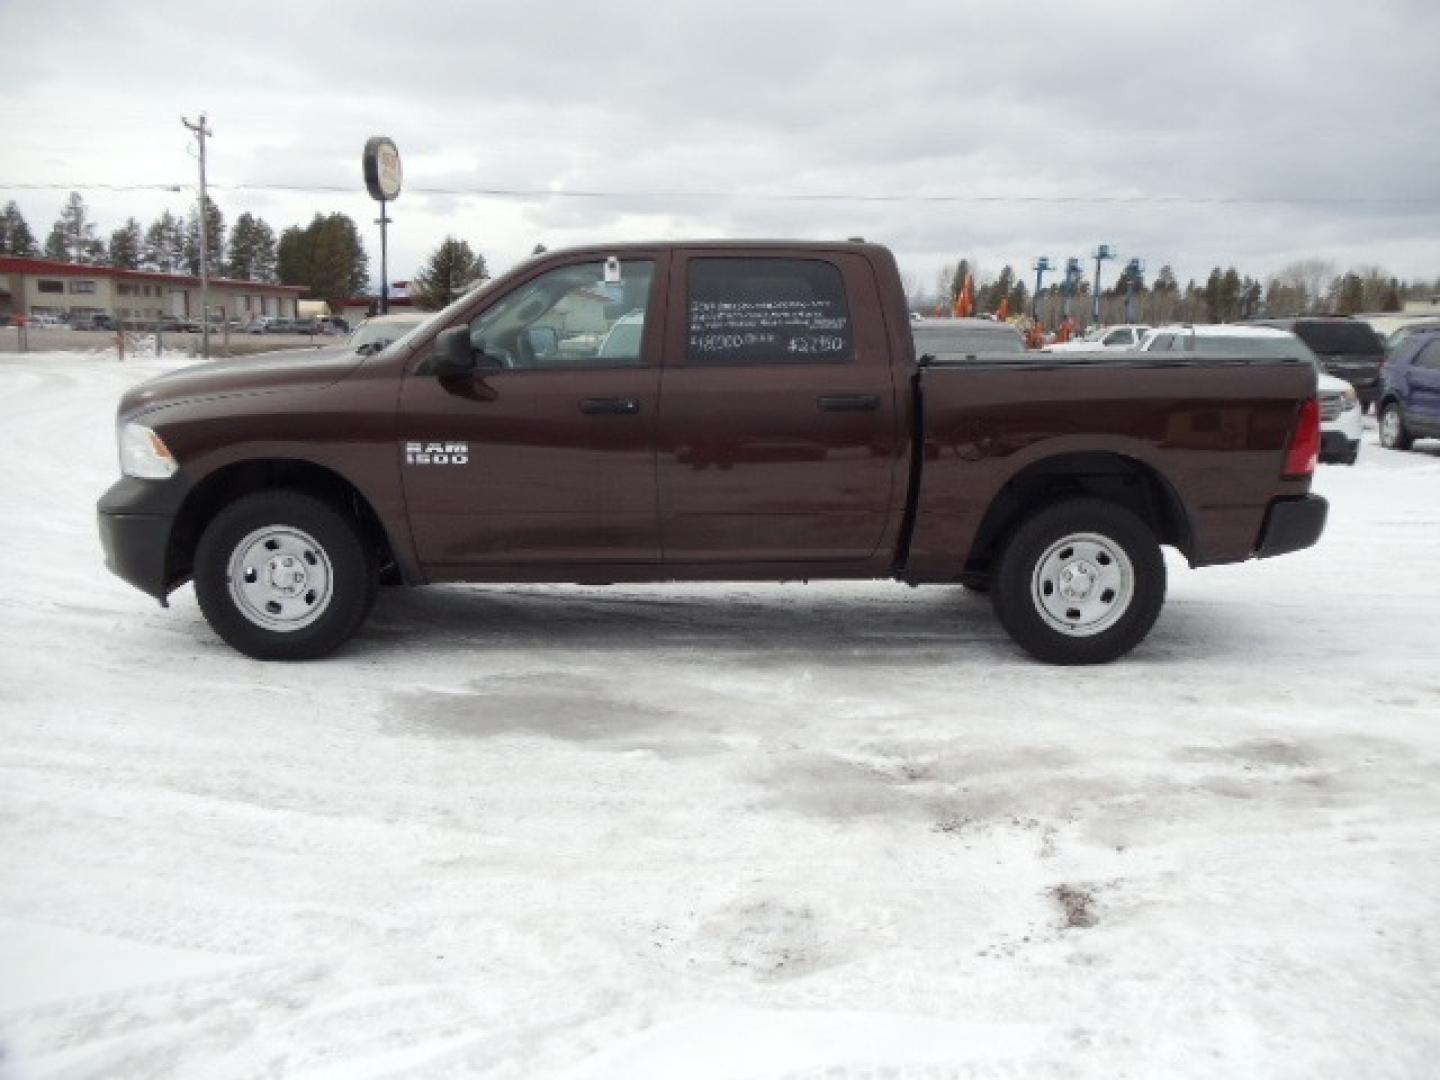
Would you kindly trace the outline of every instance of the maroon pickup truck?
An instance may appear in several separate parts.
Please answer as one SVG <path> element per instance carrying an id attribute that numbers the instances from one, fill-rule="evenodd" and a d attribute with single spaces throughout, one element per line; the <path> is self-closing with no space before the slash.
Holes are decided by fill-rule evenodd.
<path id="1" fill-rule="evenodd" d="M 1195 566 L 1282 554 L 1317 542 L 1327 503 L 1309 492 L 1320 437 L 1315 372 L 1306 360 L 1150 354 L 986 354 L 948 340 L 943 326 L 912 330 L 893 255 L 873 243 L 696 242 L 626 245 L 547 253 L 459 300 L 376 355 L 288 353 L 186 368 L 131 389 L 118 408 L 122 478 L 99 501 L 99 526 L 109 568 L 156 599 L 192 578 L 203 614 L 223 639 L 251 657 L 316 658 L 345 642 L 362 623 L 382 583 L 886 579 L 988 589 L 1000 623 L 1032 655 L 1057 663 L 1108 662 L 1141 642 L 1159 614 L 1167 579 L 1160 545 L 1174 546 Z"/>

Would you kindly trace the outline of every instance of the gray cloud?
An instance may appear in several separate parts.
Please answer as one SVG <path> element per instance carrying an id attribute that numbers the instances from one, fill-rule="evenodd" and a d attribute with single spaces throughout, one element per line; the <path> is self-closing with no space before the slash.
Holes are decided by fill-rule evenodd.
<path id="1" fill-rule="evenodd" d="M 400 144 L 411 187 L 395 205 L 391 269 L 401 278 L 447 233 L 467 237 L 500 269 L 544 244 L 687 235 L 865 236 L 892 244 L 906 269 L 928 283 L 940 264 L 966 254 L 993 272 L 1006 262 L 1026 268 L 1035 255 L 1084 255 L 1098 241 L 1197 277 L 1218 262 L 1261 274 L 1304 255 L 1385 265 L 1402 276 L 1440 275 L 1440 150 L 1427 133 L 1440 99 L 1440 72 L 1432 58 L 1440 11 L 1432 2 L 1066 3 L 1007 9 L 960 3 L 627 2 L 401 7 L 391 4 L 224 5 L 194 1 L 146 4 L 146 17 L 100 2 L 8 8 L 2 17 L 6 39 L 65 44 L 10 52 L 0 75 L 0 134 L 7 145 L 0 181 L 38 183 L 191 182 L 194 168 L 177 115 L 207 108 L 217 132 L 211 174 L 216 183 L 350 187 L 349 192 L 259 192 L 220 187 L 216 198 L 229 217 L 249 208 L 281 227 L 334 208 L 352 214 L 369 237 L 375 208 L 359 189 L 359 150 L 366 136 L 383 131 Z M 757 198 L 788 193 L 1301 200 L 1250 204 L 1123 202 L 786 202 Z M 715 198 L 493 198 L 417 194 L 414 188 L 714 192 Z M 186 195 L 86 192 L 104 227 L 184 205 Z M 66 192 L 0 192 L 18 198 L 36 231 L 46 230 Z"/>

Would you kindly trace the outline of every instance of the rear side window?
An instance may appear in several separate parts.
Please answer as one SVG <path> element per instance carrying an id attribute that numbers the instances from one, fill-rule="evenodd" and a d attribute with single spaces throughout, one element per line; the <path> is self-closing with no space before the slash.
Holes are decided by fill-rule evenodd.
<path id="1" fill-rule="evenodd" d="M 1423 367 L 1433 369 L 1440 369 L 1440 339 L 1430 341 L 1417 358 L 1415 363 Z"/>
<path id="2" fill-rule="evenodd" d="M 697 364 L 763 363 L 839 363 L 854 359 L 853 332 L 840 269 L 825 260 L 763 258 L 697 258 L 689 262 L 688 291 L 688 361 Z"/>
<path id="3" fill-rule="evenodd" d="M 1294 327 L 1294 332 L 1316 352 L 1322 355 L 1351 354 L 1383 354 L 1385 346 L 1367 323 L 1342 320 L 1334 321 L 1298 321 Z"/>

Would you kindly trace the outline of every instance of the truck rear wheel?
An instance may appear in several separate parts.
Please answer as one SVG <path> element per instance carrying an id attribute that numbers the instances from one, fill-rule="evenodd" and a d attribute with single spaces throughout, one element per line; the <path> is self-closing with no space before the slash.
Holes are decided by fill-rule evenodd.
<path id="1" fill-rule="evenodd" d="M 1166 582 L 1165 565 L 1158 541 L 1146 523 L 1124 507 L 1096 498 L 1075 498 L 1047 505 L 1025 520 L 1010 538 L 993 579 L 991 597 L 996 616 L 1015 642 L 1041 661 L 1066 665 L 1105 663 L 1129 652 L 1149 633 L 1163 604 Z"/>
<path id="2" fill-rule="evenodd" d="M 216 633 L 235 649 L 253 658 L 292 660 L 316 658 L 332 652 L 356 631 L 372 606 L 379 581 L 376 555 L 351 520 L 329 504 L 304 492 L 284 490 L 253 493 L 237 500 L 220 511 L 203 532 L 194 559 L 194 583 L 201 610 Z"/>

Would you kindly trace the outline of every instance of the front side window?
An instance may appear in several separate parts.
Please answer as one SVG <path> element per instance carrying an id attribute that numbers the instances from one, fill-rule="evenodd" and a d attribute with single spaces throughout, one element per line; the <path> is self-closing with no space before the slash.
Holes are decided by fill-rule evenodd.
<path id="1" fill-rule="evenodd" d="M 1418 356 L 1416 362 L 1419 366 L 1431 369 L 1440 369 L 1440 340 L 1432 340 Z"/>
<path id="2" fill-rule="evenodd" d="M 504 369 L 536 370 L 639 366 L 643 363 L 642 345 L 654 274 L 652 259 L 619 261 L 607 260 L 557 267 L 516 288 L 469 323 L 472 346 L 484 365 Z"/>
<path id="3" fill-rule="evenodd" d="M 853 332 L 840 269 L 829 261 L 812 259 L 732 257 L 691 259 L 688 277 L 688 361 L 693 364 L 843 362 L 854 359 Z"/>

